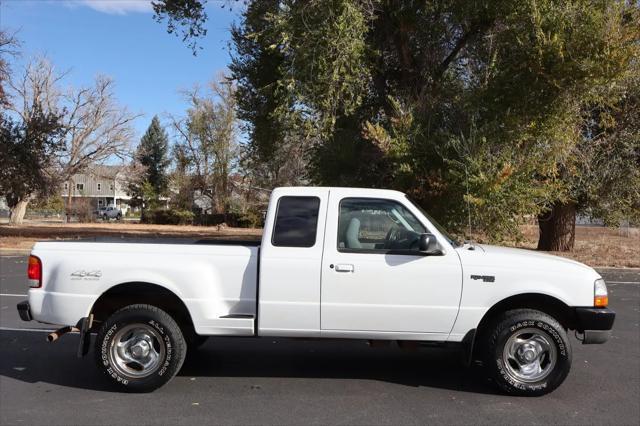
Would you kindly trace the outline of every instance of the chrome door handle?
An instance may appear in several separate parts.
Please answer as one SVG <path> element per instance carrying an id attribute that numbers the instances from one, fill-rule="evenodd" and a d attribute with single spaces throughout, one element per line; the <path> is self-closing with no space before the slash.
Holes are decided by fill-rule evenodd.
<path id="1" fill-rule="evenodd" d="M 336 272 L 354 272 L 354 265 L 352 264 L 336 264 L 335 267 Z"/>

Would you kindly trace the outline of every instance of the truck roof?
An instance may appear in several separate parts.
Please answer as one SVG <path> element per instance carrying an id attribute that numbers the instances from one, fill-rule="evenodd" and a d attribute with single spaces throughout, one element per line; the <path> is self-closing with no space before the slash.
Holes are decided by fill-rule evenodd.
<path id="1" fill-rule="evenodd" d="M 273 194 L 279 196 L 288 194 L 293 195 L 313 195 L 318 189 L 328 190 L 330 193 L 332 190 L 349 191 L 353 191 L 354 196 L 373 196 L 377 197 L 384 196 L 404 196 L 404 193 L 395 190 L 385 189 L 362 188 L 352 187 L 331 187 L 309 186 L 297 186 L 293 187 L 278 187 L 273 190 Z"/>

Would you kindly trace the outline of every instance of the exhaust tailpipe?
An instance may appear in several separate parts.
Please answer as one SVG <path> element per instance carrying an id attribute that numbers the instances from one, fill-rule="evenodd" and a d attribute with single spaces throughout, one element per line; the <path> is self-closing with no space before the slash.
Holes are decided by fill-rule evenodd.
<path id="1" fill-rule="evenodd" d="M 63 335 L 69 332 L 77 332 L 81 331 L 77 328 L 72 326 L 67 326 L 62 328 L 61 328 L 47 335 L 47 341 L 50 343 L 54 342 L 60 338 Z"/>

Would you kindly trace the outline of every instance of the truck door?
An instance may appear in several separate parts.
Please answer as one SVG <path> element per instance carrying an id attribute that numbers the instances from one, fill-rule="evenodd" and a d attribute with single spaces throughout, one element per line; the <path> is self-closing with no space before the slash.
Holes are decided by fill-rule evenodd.
<path id="1" fill-rule="evenodd" d="M 265 336 L 320 336 L 320 305 L 321 261 L 324 239 L 324 231 L 329 189 L 325 188 L 286 188 L 273 190 L 268 210 L 260 252 L 258 298 L 258 334 Z"/>
<path id="2" fill-rule="evenodd" d="M 332 189 L 329 197 L 325 241 L 322 264 L 321 309 L 321 333 L 328 336 L 333 335 L 368 334 L 383 332 L 401 334 L 422 333 L 429 334 L 428 339 L 446 339 L 452 328 L 458 312 L 462 288 L 462 271 L 458 255 L 448 242 L 437 239 L 444 249 L 443 255 L 425 255 L 418 250 L 419 235 L 426 232 L 436 233 L 422 213 L 401 194 L 389 191 L 389 198 L 353 197 L 354 190 Z"/>

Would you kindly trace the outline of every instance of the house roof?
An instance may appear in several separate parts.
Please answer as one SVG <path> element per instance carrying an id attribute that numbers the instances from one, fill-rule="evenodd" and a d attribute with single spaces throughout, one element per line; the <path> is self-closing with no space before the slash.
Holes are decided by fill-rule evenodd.
<path id="1" fill-rule="evenodd" d="M 93 165 L 84 173 L 93 177 L 102 178 L 115 179 L 118 174 L 124 169 L 124 166 L 104 165 Z"/>

